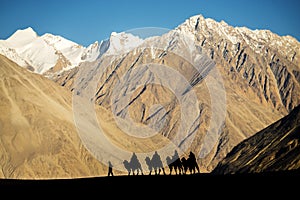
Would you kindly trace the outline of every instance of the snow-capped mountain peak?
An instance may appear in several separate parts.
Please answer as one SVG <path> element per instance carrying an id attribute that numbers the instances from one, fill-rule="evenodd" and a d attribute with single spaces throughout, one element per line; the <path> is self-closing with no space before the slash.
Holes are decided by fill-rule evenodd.
<path id="1" fill-rule="evenodd" d="M 81 61 L 89 61 L 91 62 L 97 59 L 100 55 L 100 54 L 104 54 L 102 53 L 101 52 L 101 48 L 103 45 L 103 41 L 100 42 L 96 41 L 94 43 L 88 46 L 82 54 L 81 57 Z"/>
<path id="2" fill-rule="evenodd" d="M 82 58 L 85 53 L 87 58 L 88 56 L 90 62 L 92 57 L 94 59 L 98 57 L 98 52 L 93 51 L 88 53 L 86 48 L 76 43 L 57 35 L 53 35 L 49 33 L 39 36 L 37 34 L 31 27 L 22 30 L 17 30 L 13 35 L 6 40 L 0 40 L 0 54 L 4 55 L 14 61 L 21 66 L 27 68 L 36 73 L 43 74 L 48 71 L 51 74 L 60 72 L 66 70 L 70 69 L 79 65 L 80 63 L 86 61 Z M 91 54 L 97 54 L 96 56 L 92 56 Z"/>
<path id="3" fill-rule="evenodd" d="M 38 36 L 36 32 L 30 27 L 23 30 L 18 30 L 10 37 L 6 40 L 0 40 L 0 53 L 4 55 L 19 64 L 20 66 L 25 67 L 37 73 L 42 74 L 51 69 L 60 70 L 70 67 L 77 64 L 80 59 L 80 54 L 83 50 L 83 47 L 75 48 L 79 46 L 78 45 L 70 41 L 59 36 L 55 36 L 50 34 L 45 34 L 42 36 Z"/>
<path id="4" fill-rule="evenodd" d="M 285 55 L 294 54 L 293 52 L 298 52 L 298 49 L 292 47 L 299 46 L 299 42 L 294 38 L 290 36 L 280 36 L 268 30 L 252 30 L 246 27 L 235 27 L 231 26 L 226 22 L 222 19 L 219 23 L 213 19 L 209 18 L 205 18 L 201 15 L 195 15 L 186 20 L 180 25 L 174 30 L 176 30 L 185 34 L 188 34 L 196 39 L 197 36 L 201 41 L 202 39 L 205 44 L 205 40 L 209 38 L 213 39 L 216 43 L 217 38 L 225 39 L 229 42 L 234 45 L 238 45 L 240 43 L 246 42 L 253 51 L 257 53 L 263 53 L 263 46 L 270 46 Z"/>
<path id="5" fill-rule="evenodd" d="M 68 70 L 77 66 L 81 63 L 87 61 L 92 62 L 104 54 L 111 55 L 118 55 L 126 52 L 142 44 L 144 40 L 143 40 L 138 37 L 128 33 L 122 32 L 120 33 L 112 32 L 109 39 L 99 42 L 97 41 L 87 47 L 84 47 L 76 43 L 57 35 L 46 33 L 39 37 L 36 32 L 30 27 L 25 29 L 16 31 L 12 36 L 5 40 L 0 40 L 0 53 L 14 61 L 21 66 L 29 69 L 34 72 L 41 74 L 47 74 L 47 76 L 51 76 L 51 74 L 59 73 L 65 70 Z"/>
<path id="6" fill-rule="evenodd" d="M 18 47 L 23 46 L 27 44 L 28 44 L 34 40 L 38 37 L 37 33 L 30 27 L 27 28 L 23 30 L 18 30 L 5 41 L 9 44 L 6 45 L 9 45 L 13 47 Z"/>
<path id="7" fill-rule="evenodd" d="M 81 48 L 81 45 L 76 44 L 76 43 L 66 39 L 60 36 L 54 35 L 47 33 L 40 37 L 44 38 L 42 39 L 45 41 L 50 45 L 52 45 L 56 47 L 56 48 L 60 50 L 62 49 L 69 48 L 71 46 L 78 47 L 76 48 Z"/>
<path id="8" fill-rule="evenodd" d="M 82 62 L 81 58 L 83 53 L 85 50 L 85 48 L 83 46 L 79 45 L 76 43 L 66 39 L 60 36 L 54 35 L 47 33 L 40 37 L 44 40 L 44 41 L 56 51 L 56 54 L 60 53 L 67 59 L 70 64 L 67 68 L 71 68 L 79 65 L 80 62 Z"/>
<path id="9" fill-rule="evenodd" d="M 120 33 L 112 32 L 109 39 L 109 47 L 106 53 L 108 55 L 116 55 L 124 53 L 133 49 L 141 45 L 144 41 L 144 40 L 140 38 L 129 33 L 121 32 Z"/>
<path id="10" fill-rule="evenodd" d="M 30 27 L 23 30 L 17 30 L 12 36 L 5 40 L 0 40 L 0 53 L 14 61 L 21 66 L 28 68 L 33 71 L 42 74 L 48 71 L 52 74 L 67 70 L 77 66 L 81 63 L 87 61 L 91 62 L 103 55 L 118 55 L 123 54 L 140 46 L 147 44 L 151 47 L 151 42 L 156 40 L 149 38 L 144 40 L 130 33 L 122 32 L 112 32 L 110 36 L 107 40 L 97 41 L 87 47 L 84 47 L 60 36 L 54 35 L 47 33 L 39 37 L 36 32 Z M 231 26 L 224 21 L 218 22 L 210 18 L 205 18 L 201 15 L 195 15 L 186 20 L 174 30 L 170 31 L 170 33 L 163 37 L 167 41 L 172 41 L 176 38 L 176 34 L 180 35 L 184 35 L 188 42 L 196 43 L 200 47 L 207 45 L 218 46 L 223 40 L 225 50 L 228 46 L 239 49 L 241 44 L 245 44 L 248 48 L 252 49 L 254 53 L 262 54 L 268 51 L 268 47 L 273 49 L 289 58 L 289 60 L 300 60 L 299 54 L 300 44 L 296 39 L 290 36 L 280 36 L 268 30 L 254 30 L 244 27 L 235 27 Z M 163 48 L 169 44 L 164 41 L 157 39 L 162 43 L 157 45 Z M 233 49 L 227 49 L 229 52 Z"/>

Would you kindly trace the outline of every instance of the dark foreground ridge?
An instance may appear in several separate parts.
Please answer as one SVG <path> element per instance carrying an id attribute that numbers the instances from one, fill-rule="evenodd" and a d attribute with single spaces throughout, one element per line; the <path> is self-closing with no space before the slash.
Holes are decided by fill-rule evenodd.
<path id="1" fill-rule="evenodd" d="M 98 177 L 89 178 L 67 179 L 39 180 L 27 180 L 5 179 L 0 179 L 0 192 L 15 192 L 19 190 L 26 192 L 45 192 L 49 195 L 53 194 L 57 191 L 61 191 L 71 193 L 74 195 L 84 192 L 103 193 L 109 192 L 111 194 L 117 193 L 123 191 L 131 192 L 138 191 L 150 191 L 154 189 L 166 191 L 175 193 L 181 191 L 192 191 L 206 193 L 209 191 L 227 192 L 231 190 L 248 191 L 266 191 L 268 187 L 274 191 L 279 188 L 281 192 L 285 188 L 296 188 L 297 184 L 292 183 L 299 181 L 300 175 L 300 170 L 293 170 L 295 171 L 276 172 L 253 174 L 216 175 L 218 174 L 205 173 L 189 175 L 142 175 Z"/>

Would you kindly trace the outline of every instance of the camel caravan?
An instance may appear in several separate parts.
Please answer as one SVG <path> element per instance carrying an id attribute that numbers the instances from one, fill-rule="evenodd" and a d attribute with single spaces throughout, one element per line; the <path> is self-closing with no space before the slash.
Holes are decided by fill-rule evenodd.
<path id="1" fill-rule="evenodd" d="M 195 155 L 191 152 L 189 154 L 188 158 L 182 157 L 180 160 L 180 158 L 177 151 L 176 150 L 174 154 L 172 157 L 167 155 L 166 160 L 169 170 L 169 175 L 173 174 L 178 175 L 189 174 L 193 174 L 200 173 L 200 170 L 198 165 L 196 159 Z M 148 155 L 145 159 L 145 163 L 146 163 L 148 167 L 149 173 L 148 175 L 152 175 L 152 173 L 155 175 L 162 175 L 160 174 L 166 175 L 165 169 L 164 169 L 162 161 L 159 154 L 158 154 L 156 150 L 154 154 L 151 159 Z M 144 175 L 144 173 L 141 165 L 135 153 L 134 152 L 130 160 L 131 161 L 124 160 L 123 163 L 125 168 L 127 169 L 128 175 Z"/>

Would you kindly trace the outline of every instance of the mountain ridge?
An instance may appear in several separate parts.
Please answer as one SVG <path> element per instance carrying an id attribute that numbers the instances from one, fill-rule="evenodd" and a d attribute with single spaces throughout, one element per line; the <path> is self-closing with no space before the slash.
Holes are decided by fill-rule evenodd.
<path id="1" fill-rule="evenodd" d="M 234 146 L 286 115 L 298 105 L 300 93 L 299 44 L 289 37 L 280 37 L 267 31 L 254 31 L 244 28 L 235 28 L 224 22 L 217 22 L 211 19 L 205 19 L 201 14 L 188 19 L 176 28 L 161 36 L 145 39 L 144 42 L 138 39 L 127 47 L 110 51 L 110 41 L 97 42 L 91 45 L 86 54 L 81 54 L 81 58 L 91 59 L 87 62 L 81 62 L 78 66 L 66 67 L 69 59 L 61 51 L 54 54 L 62 59 L 56 65 L 42 75 L 45 76 L 71 91 L 75 96 L 80 96 L 89 85 L 95 84 L 95 89 L 87 101 L 94 101 L 95 105 L 113 111 L 115 115 L 123 120 L 129 117 L 139 126 L 147 126 L 154 130 L 160 130 L 160 134 L 170 140 L 175 137 L 181 122 L 186 125 L 188 135 L 177 144 L 184 146 L 191 138 L 195 138 L 187 149 L 199 155 L 203 153 L 202 145 L 210 129 L 217 134 L 215 138 L 208 136 L 208 141 L 212 143 L 205 158 L 198 157 L 202 172 L 210 172 L 226 155 Z M 179 95 L 182 102 L 178 101 L 172 91 L 167 89 L 162 83 L 181 89 L 186 84 L 178 84 L 179 79 L 173 79 L 168 72 L 162 77 L 152 71 L 163 69 L 163 65 L 180 73 L 192 86 Z M 195 114 L 194 118 L 188 119 L 181 119 L 181 106 L 191 102 L 187 97 L 194 92 L 199 99 L 193 110 Z M 205 82 L 209 80 L 224 86 L 224 90 L 216 90 L 212 94 Z M 220 127 L 210 127 L 210 121 L 213 117 L 222 118 L 222 113 L 225 115 L 224 124 Z M 130 82 L 119 86 L 120 92 L 115 92 L 115 86 L 123 75 L 125 80 Z M 215 95 L 217 106 L 212 109 L 211 95 Z M 130 102 L 121 101 L 125 95 L 133 95 Z M 221 75 L 221 80 L 211 75 L 217 70 Z M 193 66 L 192 59 L 201 61 L 198 66 Z M 122 36 L 122 33 L 113 33 L 110 37 Z M 13 54 L 14 48 L 4 52 Z M 149 63 L 154 64 L 161 67 L 149 67 Z M 219 111 L 224 111 L 223 104 L 226 99 L 225 113 Z M 82 72 L 87 73 L 82 77 L 78 78 Z M 137 69 L 142 69 L 144 73 L 138 73 Z M 136 87 L 141 81 L 145 81 L 145 83 Z M 111 101 L 111 97 L 116 97 L 115 101 Z M 117 102 L 121 102 L 120 106 L 115 106 Z M 214 116 L 212 111 L 217 111 Z M 126 44 L 126 38 L 122 38 Z M 150 85 L 154 82 L 159 84 Z M 225 98 L 221 97 L 224 92 Z M 215 65 L 208 65 L 214 62 Z"/>
<path id="2" fill-rule="evenodd" d="M 19 29 L 6 40 L 0 40 L 0 53 L 18 63 L 20 66 L 27 67 L 31 70 L 36 69 L 36 66 L 29 66 L 34 64 L 30 63 L 26 58 L 18 53 L 14 53 L 16 45 L 14 44 L 9 45 L 10 41 L 24 37 L 24 35 L 31 36 L 31 40 L 41 37 L 49 44 L 49 43 L 55 46 L 56 44 L 61 45 L 60 43 L 55 43 L 54 40 L 48 38 L 54 38 L 57 40 L 62 40 L 70 44 L 66 46 L 72 46 L 73 50 L 65 53 L 76 55 L 76 47 L 81 48 L 81 52 L 77 52 L 80 56 L 76 56 L 70 59 L 70 56 L 66 56 L 60 49 L 56 49 L 60 55 L 66 57 L 67 59 L 63 58 L 64 62 L 70 62 L 64 64 L 63 68 L 67 68 L 64 70 L 68 70 L 67 66 L 72 68 L 79 65 L 81 62 L 88 61 L 93 61 L 103 54 L 103 50 L 100 50 L 101 45 L 107 40 L 96 41 L 86 47 L 66 39 L 61 36 L 48 33 L 43 34 L 42 36 L 38 36 L 36 32 L 30 27 L 23 29 Z M 253 37 L 258 43 L 254 45 L 250 46 L 256 51 L 260 51 L 262 45 L 258 44 L 264 40 L 272 40 L 276 39 L 273 46 L 282 46 L 282 42 L 279 40 L 283 40 L 289 47 L 293 47 L 289 44 L 294 44 L 297 46 L 290 58 L 292 60 L 296 58 L 299 63 L 300 59 L 299 54 L 300 45 L 299 41 L 294 37 L 289 35 L 281 36 L 266 29 L 258 29 L 252 30 L 246 27 L 234 27 L 235 33 L 233 34 L 240 34 L 247 43 L 249 35 Z M 219 34 L 230 40 L 234 44 L 238 43 L 235 36 L 231 36 L 227 32 L 231 26 L 223 20 L 218 22 L 211 18 L 206 18 L 202 15 L 194 15 L 175 28 L 174 30 L 180 30 L 185 31 L 185 34 L 189 34 L 201 26 L 204 31 L 205 28 L 216 29 Z M 122 33 L 127 39 L 130 34 L 122 32 L 118 33 L 112 32 L 108 41 L 112 41 L 112 37 L 122 37 Z M 36 71 L 38 73 L 43 73 L 55 66 L 53 62 L 52 66 L 49 66 L 45 69 Z M 138 41 L 133 41 L 135 47 L 142 43 Z M 196 29 L 194 30 L 183 30 L 186 28 L 190 29 L 190 26 Z M 204 45 L 205 40 L 201 41 Z M 12 56 L 11 54 L 17 54 Z M 24 41 L 26 45 L 26 41 Z M 90 57 L 90 59 L 86 58 Z"/>
<path id="3" fill-rule="evenodd" d="M 198 111 L 200 126 L 196 123 L 187 128 L 195 131 L 189 134 L 196 138 L 190 146 L 191 150 L 201 155 L 201 145 L 209 128 L 209 121 L 212 117 L 212 109 L 207 86 L 205 86 L 206 74 L 211 72 L 211 68 L 207 68 L 202 64 L 211 59 L 215 64 L 214 69 L 218 70 L 222 76 L 226 95 L 226 116 L 223 128 L 214 130 L 220 134 L 215 144 L 205 159 L 198 158 L 204 172 L 211 171 L 215 166 L 236 144 L 269 125 L 282 117 L 299 104 L 299 82 L 297 76 L 299 69 L 297 57 L 292 62 L 271 47 L 263 47 L 268 55 L 263 56 L 248 45 L 249 42 L 256 43 L 253 39 L 244 40 L 244 36 L 239 34 L 236 38 L 239 43 L 232 43 L 230 39 L 218 33 L 218 29 L 213 29 L 213 23 L 208 30 L 205 19 L 197 16 L 191 18 L 177 28 L 159 37 L 150 38 L 137 48 L 113 58 L 113 62 L 107 67 L 104 75 L 100 75 L 95 93 L 90 98 L 95 99 L 95 103 L 111 110 L 114 105 L 110 99 L 113 97 L 114 85 L 122 75 L 148 63 L 154 63 L 174 69 L 184 76 L 193 85 L 192 90 L 200 97 L 199 108 L 193 110 Z M 157 111 L 155 115 L 151 117 L 153 128 L 158 130 L 162 120 L 166 123 L 161 134 L 167 137 L 173 137 L 178 127 L 177 123 L 180 119 L 179 109 L 176 105 L 176 100 L 172 100 L 172 95 L 162 88 L 148 87 L 137 89 L 138 93 L 131 94 L 133 86 L 126 83 L 121 89 L 120 95 L 132 94 L 136 97 L 129 103 L 123 102 L 121 107 L 127 108 L 116 111 L 117 115 L 125 118 L 129 116 L 126 111 L 131 109 L 133 121 L 146 125 L 150 123 L 146 117 L 150 111 L 147 104 L 157 104 L 158 99 L 162 100 L 168 115 L 163 115 L 163 112 Z M 78 70 L 83 69 L 91 69 L 91 74 L 83 79 L 82 86 L 86 87 L 93 76 L 98 76 L 96 72 L 103 68 L 101 64 L 104 60 L 99 60 L 92 63 L 84 63 L 79 67 L 54 78 L 54 80 L 74 91 L 77 86 L 73 84 Z M 162 83 L 170 81 L 169 85 L 177 85 L 165 76 L 165 81 L 148 71 L 143 72 L 144 76 L 132 76 L 136 73 L 128 73 L 125 79 L 136 83 L 142 80 L 149 80 Z M 191 70 L 190 65 L 185 61 L 193 61 L 196 55 L 204 57 L 203 63 L 196 67 L 199 71 Z M 236 30 L 223 22 L 223 26 L 230 30 Z M 121 95 L 115 101 L 120 103 Z M 172 103 L 163 102 L 169 98 Z M 223 98 L 215 98 L 219 101 Z"/>
<path id="4" fill-rule="evenodd" d="M 84 47 L 61 36 L 48 33 L 43 34 L 42 36 L 38 36 L 36 32 L 30 27 L 26 28 L 27 29 L 18 30 L 7 39 L 5 40 L 0 40 L 0 54 L 4 55 L 20 65 L 36 73 L 43 74 L 50 77 L 54 74 L 60 73 L 73 68 L 84 62 L 90 62 L 95 60 L 106 51 L 111 54 L 115 54 L 122 49 L 126 50 L 134 47 L 143 41 L 135 36 L 123 32 L 119 33 L 112 33 L 108 41 L 103 40 L 99 42 L 97 41 L 87 47 Z"/>
<path id="5" fill-rule="evenodd" d="M 247 79 L 249 87 L 254 89 L 254 92 L 264 94 L 258 97 L 262 100 L 275 105 L 279 110 L 282 105 L 278 105 L 279 101 L 287 110 L 292 110 L 295 106 L 284 100 L 287 96 L 291 95 L 295 105 L 299 104 L 298 95 L 299 97 L 299 85 L 300 81 L 299 77 L 300 55 L 300 44 L 296 39 L 291 41 L 277 35 L 267 31 L 268 34 L 262 34 L 258 37 L 255 33 L 265 32 L 263 31 L 253 31 L 243 28 L 234 28 L 226 23 L 220 24 L 213 20 L 204 18 L 201 16 L 194 16 L 178 27 L 179 31 L 194 33 L 195 42 L 204 49 L 216 63 L 220 64 L 229 69 L 230 73 L 234 74 L 240 74 L 243 79 Z M 270 93 L 270 87 L 278 88 L 278 92 L 272 89 L 273 93 Z M 290 84 L 288 91 L 281 86 Z M 280 77 L 282 76 L 289 77 L 287 80 Z M 294 79 L 292 83 L 288 83 L 290 79 Z M 272 78 L 275 82 L 270 82 Z M 285 80 L 288 82 L 281 82 Z M 269 34 L 269 37 L 265 36 Z M 296 87 L 296 89 L 291 88 Z"/>
<path id="6" fill-rule="evenodd" d="M 243 141 L 233 148 L 227 155 L 218 165 L 213 171 L 212 173 L 219 174 L 231 174 L 271 172 L 282 172 L 292 170 L 299 170 L 300 166 L 299 147 L 299 134 L 300 126 L 299 128 L 300 120 L 300 106 L 297 106 L 290 114 L 279 120 L 247 139 Z"/>

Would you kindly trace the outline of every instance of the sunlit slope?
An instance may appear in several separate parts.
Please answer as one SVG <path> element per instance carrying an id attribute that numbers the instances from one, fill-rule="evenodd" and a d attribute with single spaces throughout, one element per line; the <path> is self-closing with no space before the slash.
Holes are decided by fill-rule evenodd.
<path id="1" fill-rule="evenodd" d="M 108 151 L 103 147 L 96 147 L 90 146 L 86 149 L 86 143 L 83 143 L 75 125 L 71 92 L 43 76 L 32 73 L 25 69 L 20 67 L 11 61 L 0 55 L 0 78 L 1 82 L 0 89 L 0 96 L 1 100 L 0 107 L 0 177 L 7 178 L 28 178 L 32 179 L 57 178 L 69 178 L 99 176 L 107 176 L 107 165 L 102 158 L 97 156 L 99 152 L 101 156 L 101 151 Z M 89 116 L 84 116 L 80 123 L 87 127 L 84 131 L 85 136 L 93 138 L 95 132 L 99 126 L 104 130 L 105 136 L 112 145 L 130 153 L 123 159 L 129 159 L 131 152 L 150 152 L 164 145 L 168 140 L 160 135 L 157 135 L 150 139 L 141 140 L 132 138 L 120 130 L 115 123 L 113 118 L 106 109 L 99 107 L 94 107 L 97 118 L 97 123 L 93 123 L 89 120 Z M 122 156 L 116 166 L 115 175 L 127 173 L 122 164 Z M 143 167 L 145 164 L 141 158 Z"/>
<path id="2" fill-rule="evenodd" d="M 102 165 L 88 153 L 82 144 L 77 134 L 73 121 L 73 117 L 71 103 L 71 94 L 51 81 L 39 75 L 33 74 L 15 64 L 1 55 L 0 60 L 0 96 L 1 100 L 0 107 L 0 157 L 1 177 L 10 178 L 61 178 L 76 177 L 98 175 L 102 173 L 104 169 Z"/>
<path id="3" fill-rule="evenodd" d="M 298 106 L 287 116 L 281 119 L 238 145 L 227 155 L 225 159 L 221 161 L 219 165 L 215 168 L 214 173 L 224 174 L 233 173 L 267 172 L 276 171 L 296 170 L 300 168 L 300 147 L 299 143 L 300 135 L 300 106 Z"/>

